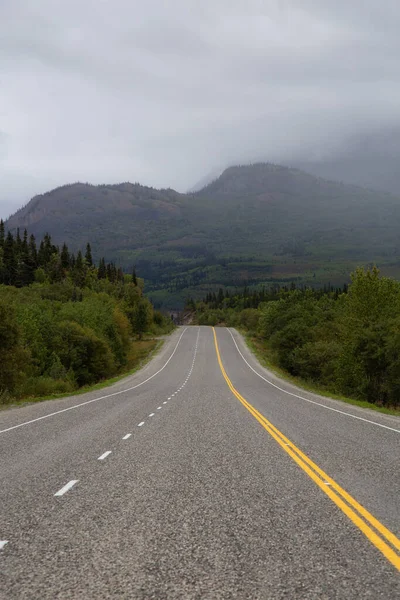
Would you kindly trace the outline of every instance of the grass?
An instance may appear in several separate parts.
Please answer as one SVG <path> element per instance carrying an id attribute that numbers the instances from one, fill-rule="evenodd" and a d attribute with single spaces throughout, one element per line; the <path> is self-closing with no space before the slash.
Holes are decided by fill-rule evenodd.
<path id="1" fill-rule="evenodd" d="M 134 342 L 128 358 L 128 365 L 127 369 L 117 375 L 107 379 L 102 380 L 94 384 L 85 386 L 74 390 L 63 393 L 57 393 L 40 396 L 32 396 L 23 398 L 18 400 L 13 398 L 10 403 L 0 404 L 0 410 L 5 409 L 18 407 L 47 400 L 60 399 L 66 397 L 78 395 L 102 389 L 111 385 L 135 373 L 148 363 L 161 349 L 165 340 L 149 339 Z"/>
<path id="2" fill-rule="evenodd" d="M 248 332 L 242 330 L 241 332 L 249 348 L 255 355 L 263 366 L 264 366 L 281 378 L 307 391 L 326 397 L 332 398 L 346 403 L 386 414 L 400 416 L 400 410 L 393 408 L 384 407 L 361 400 L 346 397 L 335 393 L 323 387 L 317 385 L 317 384 L 289 374 L 288 372 L 276 365 L 267 344 Z"/>

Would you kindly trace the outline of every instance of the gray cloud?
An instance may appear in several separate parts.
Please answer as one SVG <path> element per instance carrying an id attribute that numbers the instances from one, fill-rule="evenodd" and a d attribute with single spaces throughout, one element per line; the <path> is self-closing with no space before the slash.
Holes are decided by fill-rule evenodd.
<path id="1" fill-rule="evenodd" d="M 376 129 L 400 126 L 400 44 L 398 32 L 400 5 L 393 0 L 314 1 L 310 0 L 182 0 L 141 2 L 129 0 L 1 0 L 0 13 L 0 216 L 5 216 L 35 194 L 64 183 L 79 180 L 96 183 L 132 180 L 155 186 L 172 186 L 183 191 L 209 171 L 237 162 L 256 160 L 294 160 L 326 156 L 342 146 L 347 137 Z"/>

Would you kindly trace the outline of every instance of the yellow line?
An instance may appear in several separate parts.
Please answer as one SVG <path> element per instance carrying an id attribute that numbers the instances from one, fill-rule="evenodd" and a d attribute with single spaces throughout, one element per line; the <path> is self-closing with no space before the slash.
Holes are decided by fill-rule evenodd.
<path id="1" fill-rule="evenodd" d="M 400 550 L 400 540 L 371 514 L 298 448 L 244 398 L 240 394 L 235 388 L 227 375 L 221 360 L 215 328 L 213 328 L 215 346 L 218 362 L 223 376 L 229 388 L 235 396 L 277 442 L 282 448 L 296 463 L 344 513 L 364 534 L 370 541 L 396 568 L 400 570 L 400 556 L 375 532 L 377 531 L 396 549 Z M 375 528 L 373 530 L 369 525 Z"/>

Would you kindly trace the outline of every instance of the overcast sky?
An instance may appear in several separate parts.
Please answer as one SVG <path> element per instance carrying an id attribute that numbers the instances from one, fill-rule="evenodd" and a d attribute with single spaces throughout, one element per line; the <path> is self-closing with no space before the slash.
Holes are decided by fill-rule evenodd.
<path id="1" fill-rule="evenodd" d="M 400 3 L 396 0 L 164 0 L 0 0 L 0 217 L 5 217 L 35 195 L 67 182 L 113 183 L 128 180 L 185 191 L 208 173 L 229 164 L 259 160 L 317 159 L 334 151 L 348 134 L 400 124 Z"/>

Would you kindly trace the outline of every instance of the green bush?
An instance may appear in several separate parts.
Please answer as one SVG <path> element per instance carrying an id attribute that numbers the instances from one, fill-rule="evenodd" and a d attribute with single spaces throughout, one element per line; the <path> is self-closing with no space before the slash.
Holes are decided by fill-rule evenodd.
<path id="1" fill-rule="evenodd" d="M 37 397 L 43 397 L 72 392 L 77 388 L 71 380 L 58 379 L 54 379 L 50 377 L 42 376 L 38 377 L 33 377 L 27 378 L 23 384 L 16 391 L 16 397 L 22 398 Z"/>
<path id="2" fill-rule="evenodd" d="M 16 319 L 15 311 L 11 305 L 4 301 L 0 301 L 0 392 L 7 392 L 11 393 L 15 388 L 17 383 L 25 377 L 24 369 L 30 361 L 30 355 L 28 350 L 24 349 L 21 342 L 21 331 Z"/>
<path id="3" fill-rule="evenodd" d="M 62 364 L 67 371 L 73 373 L 76 383 L 80 386 L 86 385 L 107 377 L 115 373 L 116 369 L 115 362 L 110 348 L 105 340 L 99 337 L 88 327 L 83 327 L 76 322 L 72 321 L 64 321 L 58 324 L 58 329 L 54 341 L 54 350 L 58 355 Z"/>

